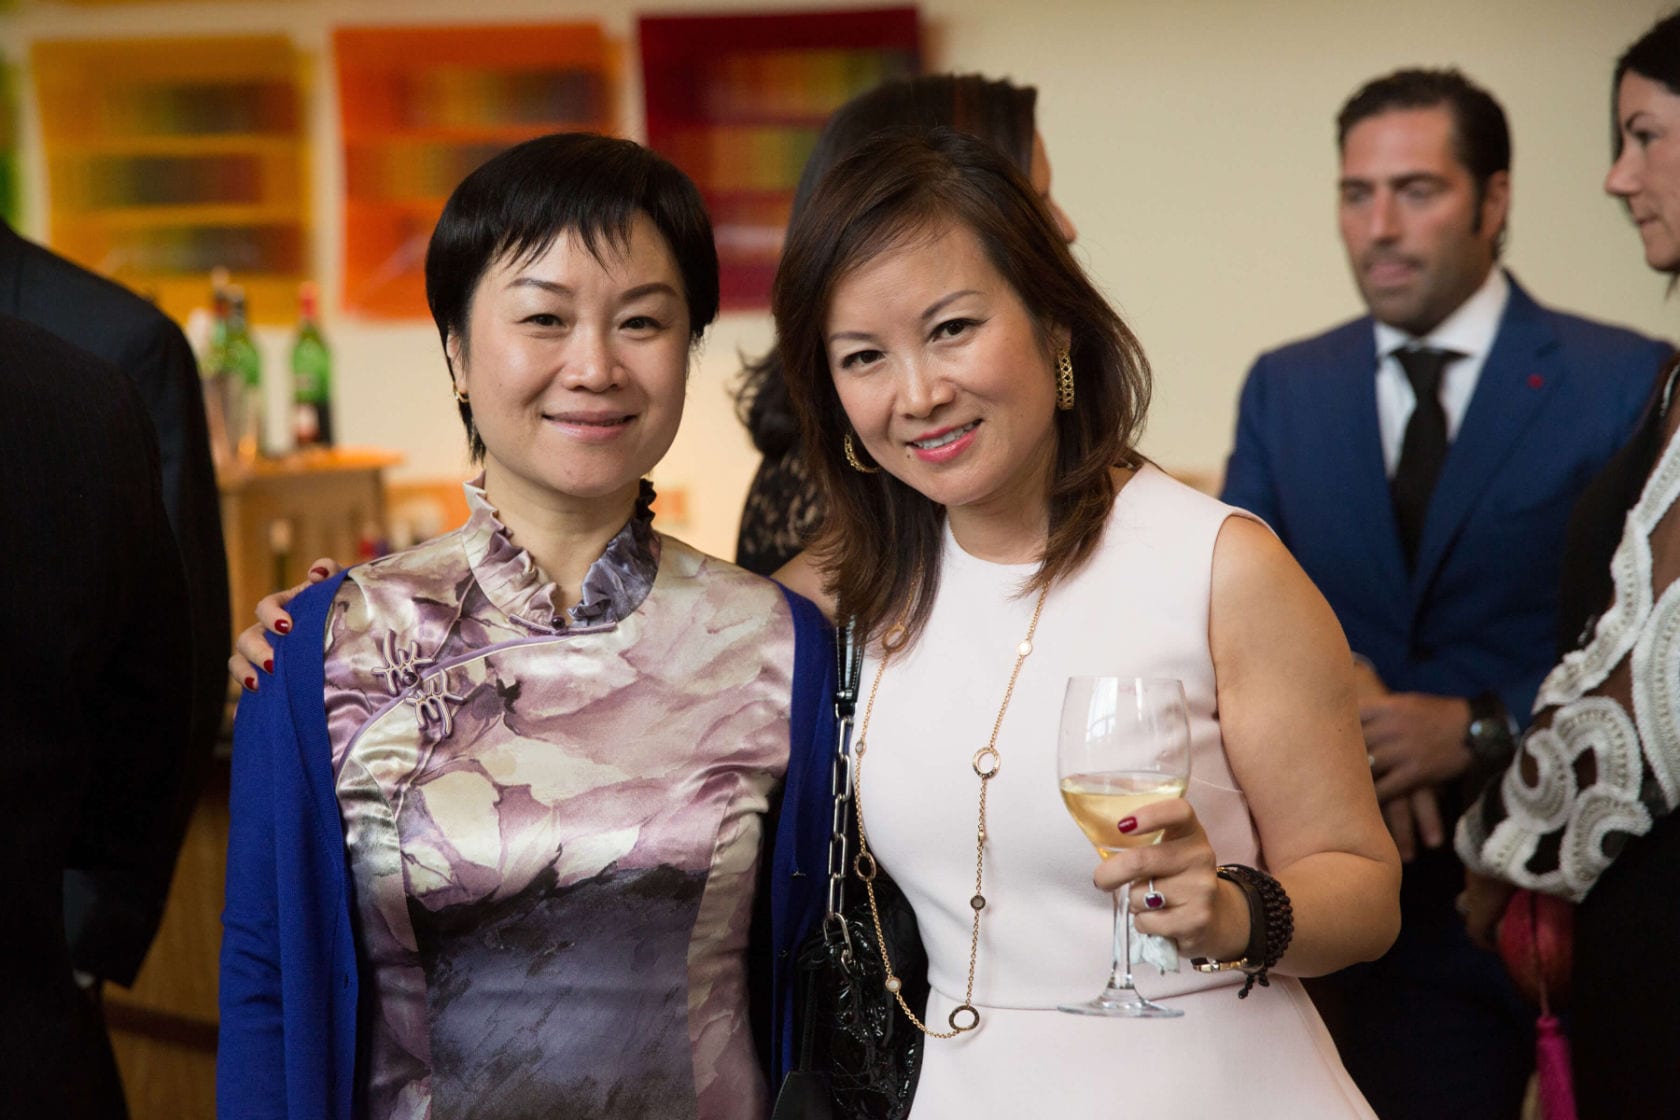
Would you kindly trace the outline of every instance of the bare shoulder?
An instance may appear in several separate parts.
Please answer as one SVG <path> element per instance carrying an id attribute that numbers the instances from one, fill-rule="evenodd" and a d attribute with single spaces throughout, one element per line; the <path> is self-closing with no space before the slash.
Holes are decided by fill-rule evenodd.
<path id="1" fill-rule="evenodd" d="M 1287 660 L 1299 665 L 1325 659 L 1352 664 L 1339 623 L 1327 602 L 1284 545 L 1264 524 L 1247 516 L 1233 515 L 1223 523 L 1214 549 L 1210 611 L 1210 643 L 1217 665 L 1223 661 L 1227 666 L 1249 654 L 1270 658 L 1285 653 Z"/>
<path id="2" fill-rule="evenodd" d="M 808 599 L 817 606 L 828 619 L 833 620 L 835 607 L 832 597 L 824 586 L 824 576 L 808 552 L 800 552 L 774 574 L 773 578 L 789 589 Z"/>
<path id="3" fill-rule="evenodd" d="M 1217 601 L 1222 594 L 1243 596 L 1273 594 L 1283 585 L 1301 582 L 1312 588 L 1310 581 L 1280 540 L 1264 523 L 1250 516 L 1235 512 L 1221 524 L 1215 545 L 1212 569 L 1213 593 Z"/>

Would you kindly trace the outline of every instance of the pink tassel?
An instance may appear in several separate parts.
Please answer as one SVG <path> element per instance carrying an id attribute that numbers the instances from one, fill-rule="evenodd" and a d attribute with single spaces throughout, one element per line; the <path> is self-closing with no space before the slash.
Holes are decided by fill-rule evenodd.
<path id="1" fill-rule="evenodd" d="M 1544 1012 L 1537 1021 L 1536 1061 L 1537 1065 L 1539 1110 L 1542 1120 L 1577 1120 L 1572 1084 L 1569 1043 L 1556 1016 Z"/>
<path id="2" fill-rule="evenodd" d="M 1521 889 L 1512 896 L 1501 922 L 1498 937 L 1501 954 L 1518 988 L 1539 1005 L 1540 1014 L 1536 1023 L 1536 1068 L 1540 1120 L 1576 1120 L 1569 1042 L 1551 1008 L 1551 996 L 1566 996 L 1572 957 L 1572 907 L 1560 899 Z"/>

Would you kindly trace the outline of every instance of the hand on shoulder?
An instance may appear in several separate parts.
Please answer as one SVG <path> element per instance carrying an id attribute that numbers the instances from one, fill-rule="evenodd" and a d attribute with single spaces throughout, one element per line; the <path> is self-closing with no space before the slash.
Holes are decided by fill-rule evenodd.
<path id="1" fill-rule="evenodd" d="M 820 609 L 825 617 L 833 622 L 835 613 L 835 602 L 823 585 L 823 574 L 811 558 L 808 550 L 799 553 L 773 574 L 772 578 L 796 593 L 808 599 Z"/>
<path id="2" fill-rule="evenodd" d="M 268 638 L 269 632 L 284 635 L 290 632 L 292 621 L 285 608 L 295 596 L 313 584 L 320 583 L 341 571 L 343 567 L 331 558 L 320 558 L 313 563 L 305 580 L 296 585 L 270 594 L 259 601 L 253 612 L 257 621 L 239 634 L 227 663 L 229 675 L 247 691 L 256 691 L 259 686 L 258 666 L 265 673 L 273 672 L 273 650 Z"/>

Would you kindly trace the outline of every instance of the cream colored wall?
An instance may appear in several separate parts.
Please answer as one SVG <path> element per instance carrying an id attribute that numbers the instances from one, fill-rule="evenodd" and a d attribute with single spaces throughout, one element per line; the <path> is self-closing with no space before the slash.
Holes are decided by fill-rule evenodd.
<path id="1" fill-rule="evenodd" d="M 1643 268 L 1633 232 L 1599 187 L 1607 163 L 1609 74 L 1615 55 L 1669 7 L 1673 0 L 1423 0 L 1401 5 L 1364 0 L 924 0 L 928 68 L 975 70 L 1040 86 L 1040 125 L 1053 160 L 1056 196 L 1080 227 L 1078 254 L 1141 335 L 1156 370 L 1156 393 L 1144 450 L 1170 468 L 1217 474 L 1227 449 L 1241 376 L 1258 350 L 1320 329 L 1360 310 L 1333 228 L 1333 113 L 1361 81 L 1403 64 L 1457 65 L 1497 93 L 1511 118 L 1515 148 L 1513 225 L 1507 263 L 1541 300 L 1664 335 L 1680 334 L 1662 282 Z M 331 70 L 326 50 L 334 23 L 456 22 L 470 10 L 455 0 L 128 3 L 108 10 L 27 2 L 0 23 L 0 51 L 17 61 L 35 38 L 288 31 L 316 60 L 316 247 L 320 276 L 332 296 L 339 286 L 339 165 Z M 436 339 L 428 323 L 395 326 L 339 316 L 327 321 L 337 351 L 339 408 L 345 441 L 393 447 L 408 456 L 401 478 L 449 477 L 466 471 Z M 741 353 L 758 354 L 772 338 L 766 315 L 726 315 L 713 329 L 694 368 L 685 427 L 655 480 L 687 491 L 688 523 L 671 529 L 709 551 L 731 556 L 741 496 L 757 462 L 726 395 Z M 642 134 L 633 22 L 643 12 L 843 6 L 843 0 L 698 0 L 689 4 L 478 0 L 470 16 L 481 21 L 600 19 L 625 50 L 623 118 L 627 135 Z M 27 231 L 45 231 L 38 133 L 25 100 Z M 276 369 L 285 338 L 278 332 L 264 337 Z"/>

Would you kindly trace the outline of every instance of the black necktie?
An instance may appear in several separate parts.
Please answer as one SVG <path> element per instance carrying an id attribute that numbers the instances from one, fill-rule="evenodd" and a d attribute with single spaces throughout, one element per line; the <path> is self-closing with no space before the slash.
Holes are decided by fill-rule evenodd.
<path id="1" fill-rule="evenodd" d="M 1394 353 L 1413 388 L 1417 402 L 1405 428 L 1399 461 L 1391 483 L 1391 492 L 1403 551 L 1409 568 L 1413 564 L 1429 500 L 1448 450 L 1447 418 L 1439 396 L 1443 372 L 1448 363 L 1465 355 L 1453 351 L 1424 347 L 1408 347 Z"/>

